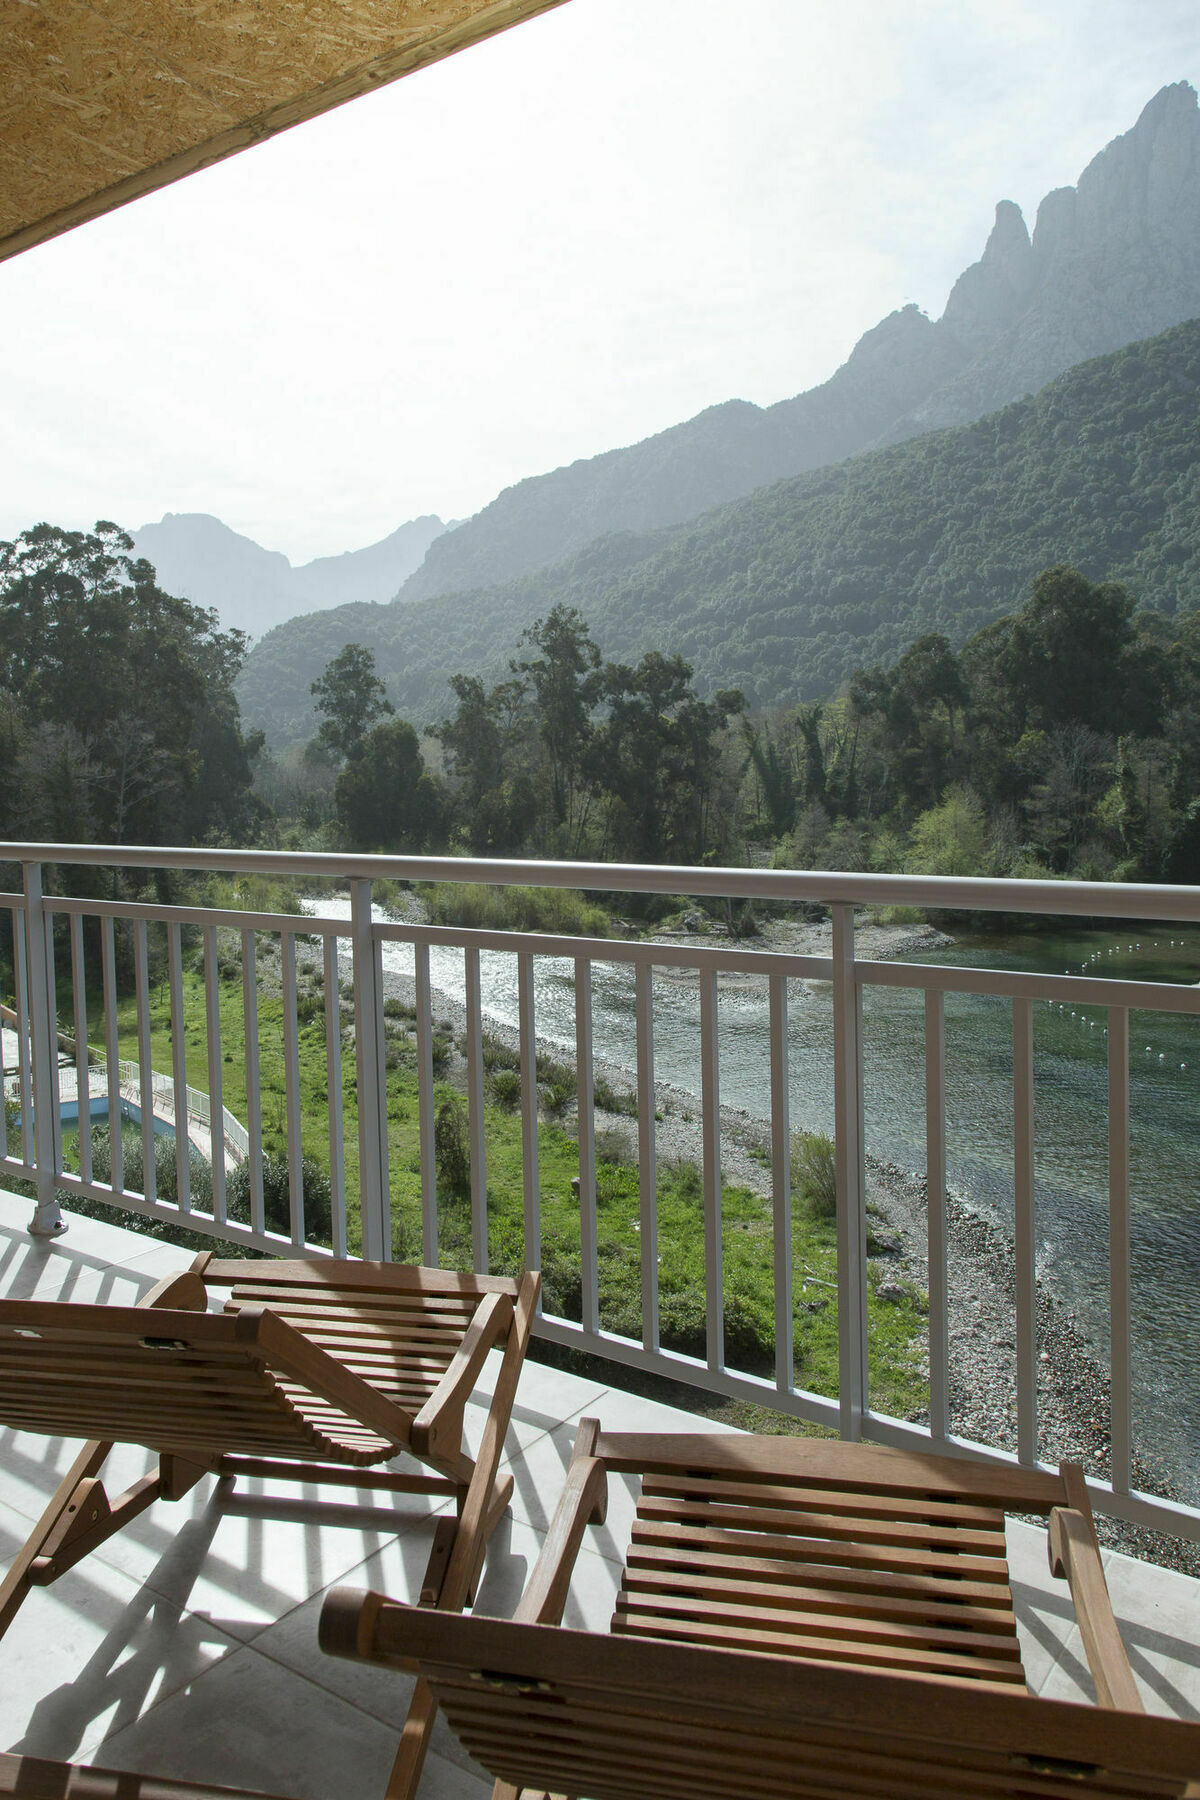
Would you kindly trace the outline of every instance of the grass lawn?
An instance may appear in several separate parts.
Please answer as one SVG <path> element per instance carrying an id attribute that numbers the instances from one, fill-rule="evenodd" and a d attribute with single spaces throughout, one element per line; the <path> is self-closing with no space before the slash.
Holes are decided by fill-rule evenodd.
<path id="1" fill-rule="evenodd" d="M 773 1228 L 769 1203 L 745 1188 L 729 1185 L 723 1190 L 722 1217 L 726 1355 L 730 1368 L 770 1376 L 774 1362 Z M 664 1165 L 658 1174 L 660 1334 L 663 1346 L 701 1357 L 705 1354 L 705 1256 L 701 1176 L 693 1164 Z M 812 1218 L 797 1199 L 792 1220 L 795 1376 L 797 1385 L 827 1396 L 837 1395 L 836 1232 L 831 1221 Z M 598 1278 L 601 1325 L 636 1340 L 641 1338 L 641 1250 L 637 1169 L 626 1163 L 600 1160 L 597 1169 Z M 570 1182 L 578 1173 L 578 1147 L 562 1124 L 544 1116 L 539 1126 L 540 1256 L 547 1312 L 581 1317 L 580 1217 Z M 386 1023 L 389 1166 L 394 1255 L 409 1261 L 421 1259 L 418 1105 L 415 1046 L 404 1010 L 390 1006 Z M 905 1417 L 926 1406 L 924 1297 L 914 1293 L 882 1301 L 870 1300 L 871 1396 L 875 1408 Z M 492 1271 L 515 1272 L 525 1261 L 520 1113 L 490 1103 L 486 1109 L 488 1235 Z M 298 1047 L 299 1124 L 303 1152 L 329 1167 L 329 1073 L 326 1054 L 325 1002 L 318 975 L 301 971 Z M 257 997 L 263 1148 L 286 1157 L 288 1129 L 282 1001 L 264 984 Z M 219 981 L 222 1101 L 237 1118 L 248 1124 L 241 972 Z M 344 1131 L 349 1248 L 358 1251 L 358 1129 L 351 1014 L 342 1002 L 342 1091 L 334 1096 Z M 187 1081 L 202 1092 L 210 1091 L 203 980 L 199 970 L 186 969 L 182 986 Z M 439 1180 L 439 1257 L 447 1266 L 471 1266 L 470 1201 Z M 173 1070 L 169 995 L 165 982 L 151 990 L 151 1060 L 157 1072 Z M 137 1062 L 135 1001 L 128 996 L 117 1012 L 121 1056 Z M 436 1089 L 439 1105 L 455 1091 L 441 1080 Z M 512 1080 L 496 1086 L 512 1102 Z M 92 1041 L 101 1048 L 97 1021 Z"/>

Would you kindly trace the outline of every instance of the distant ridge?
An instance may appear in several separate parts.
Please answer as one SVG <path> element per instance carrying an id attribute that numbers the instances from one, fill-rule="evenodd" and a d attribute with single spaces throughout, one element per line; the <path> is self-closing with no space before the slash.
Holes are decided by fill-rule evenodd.
<path id="1" fill-rule="evenodd" d="M 940 321 L 931 321 L 913 304 L 893 313 L 864 335 L 842 367 L 823 385 L 765 409 L 734 399 L 641 442 L 517 483 L 460 526 L 439 537 L 400 591 L 405 602 L 496 584 L 561 561 L 600 536 L 679 523 L 775 480 L 840 461 L 860 451 L 979 417 L 1039 389 L 1066 368 L 1200 315 L 1200 118 L 1195 91 L 1182 81 L 1159 91 L 1132 128 L 1092 159 L 1075 188 L 1056 189 L 1041 202 L 1032 239 L 1018 206 L 1001 200 L 983 256 L 958 279 Z"/>
<path id="2" fill-rule="evenodd" d="M 347 639 L 369 646 L 397 711 L 421 725 L 452 709 L 448 678 L 459 671 L 492 682 L 503 677 L 522 631 L 560 602 L 580 609 L 606 657 L 633 662 L 649 649 L 682 653 L 693 665 L 702 692 L 737 685 L 756 709 L 832 694 L 856 667 L 892 660 L 923 632 L 941 631 L 955 643 L 1021 603 L 1036 572 L 1064 560 L 1094 579 L 1125 581 L 1139 602 L 1168 616 L 1200 608 L 1200 319 L 1070 370 L 1037 394 L 964 426 L 937 431 L 769 486 L 676 528 L 601 538 L 570 559 L 496 587 L 406 604 L 345 609 L 294 621 L 269 634 L 250 655 L 237 686 L 245 720 L 276 744 L 308 737 L 315 727 L 309 684 Z"/>
<path id="3" fill-rule="evenodd" d="M 283 553 L 268 551 L 211 515 L 198 513 L 166 513 L 161 521 L 132 532 L 136 554 L 152 562 L 164 590 L 218 611 L 223 627 L 241 629 L 254 638 L 296 615 L 350 603 L 385 602 L 418 565 L 432 542 L 447 527 L 433 514 L 405 524 L 378 543 L 359 550 L 322 558 L 294 568 Z"/>

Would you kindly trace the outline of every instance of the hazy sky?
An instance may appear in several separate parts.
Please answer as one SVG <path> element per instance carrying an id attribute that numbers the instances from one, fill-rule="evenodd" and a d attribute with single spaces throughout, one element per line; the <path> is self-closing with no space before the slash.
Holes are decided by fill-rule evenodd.
<path id="1" fill-rule="evenodd" d="M 465 517 L 519 478 L 640 438 L 732 396 L 767 404 L 824 380 L 879 317 L 912 299 L 936 318 L 955 276 L 981 253 L 998 199 L 1017 200 L 1030 222 L 1045 191 L 1069 182 L 1166 82 L 1198 77 L 1194 0 L 572 0 L 559 9 L 0 266 L 0 536 L 43 518 L 74 527 L 108 516 L 132 529 L 169 511 L 206 511 L 295 560 L 362 546 L 422 512 Z"/>

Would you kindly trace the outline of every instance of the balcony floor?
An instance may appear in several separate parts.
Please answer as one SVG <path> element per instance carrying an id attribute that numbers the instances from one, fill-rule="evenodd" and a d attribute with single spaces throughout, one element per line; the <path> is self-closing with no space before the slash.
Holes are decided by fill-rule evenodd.
<path id="1" fill-rule="evenodd" d="M 426 1561 L 434 1513 L 423 1501 L 403 1496 L 399 1530 L 345 1489 L 280 1485 L 283 1517 L 263 1512 L 261 1482 L 221 1502 L 207 1480 L 177 1505 L 157 1505 L 50 1588 L 33 1590 L 0 1647 L 0 1748 L 328 1800 L 382 1793 L 407 1703 L 407 1680 L 329 1658 L 316 1647 L 316 1623 L 324 1592 L 333 1584 L 373 1586 L 401 1598 L 414 1594 Z M 512 1511 L 494 1537 L 477 1605 L 485 1613 L 510 1614 L 539 1549 L 580 1418 L 593 1413 L 613 1429 L 696 1429 L 697 1418 L 591 1380 L 528 1364 L 518 1397 L 506 1460 L 516 1480 Z M 161 1276 L 188 1264 L 190 1255 L 106 1224 L 77 1218 L 64 1238 L 49 1244 L 27 1236 L 31 1203 L 0 1192 L 0 1295 L 131 1303 Z M 1200 1718 L 1200 1582 L 1105 1551 L 1108 1578 L 1119 1623 L 1149 1709 Z M 1071 1700 L 1090 1695 L 1080 1642 L 1063 1589 L 1047 1571 L 1044 1531 L 1010 1521 L 1010 1558 L 1027 1675 L 1037 1692 Z M 0 1573 L 12 1557 L 74 1451 L 73 1446 L 0 1430 Z M 566 1624 L 605 1628 L 611 1611 L 631 1508 L 624 1492 L 613 1492 L 607 1526 L 588 1535 Z M 422 1782 L 424 1800 L 485 1800 L 491 1785 L 442 1726 Z M 142 1473 L 149 1459 L 131 1451 L 109 1469 L 121 1485 Z M 472 1406 L 471 1432 L 477 1435 L 484 1412 Z"/>

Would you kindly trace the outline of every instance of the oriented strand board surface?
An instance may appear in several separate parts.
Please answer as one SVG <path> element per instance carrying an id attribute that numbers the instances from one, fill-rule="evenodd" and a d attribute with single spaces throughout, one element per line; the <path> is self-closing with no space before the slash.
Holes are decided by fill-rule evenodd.
<path id="1" fill-rule="evenodd" d="M 0 0 L 0 257 L 7 256 L 365 91 L 547 9 L 562 0 Z"/>

